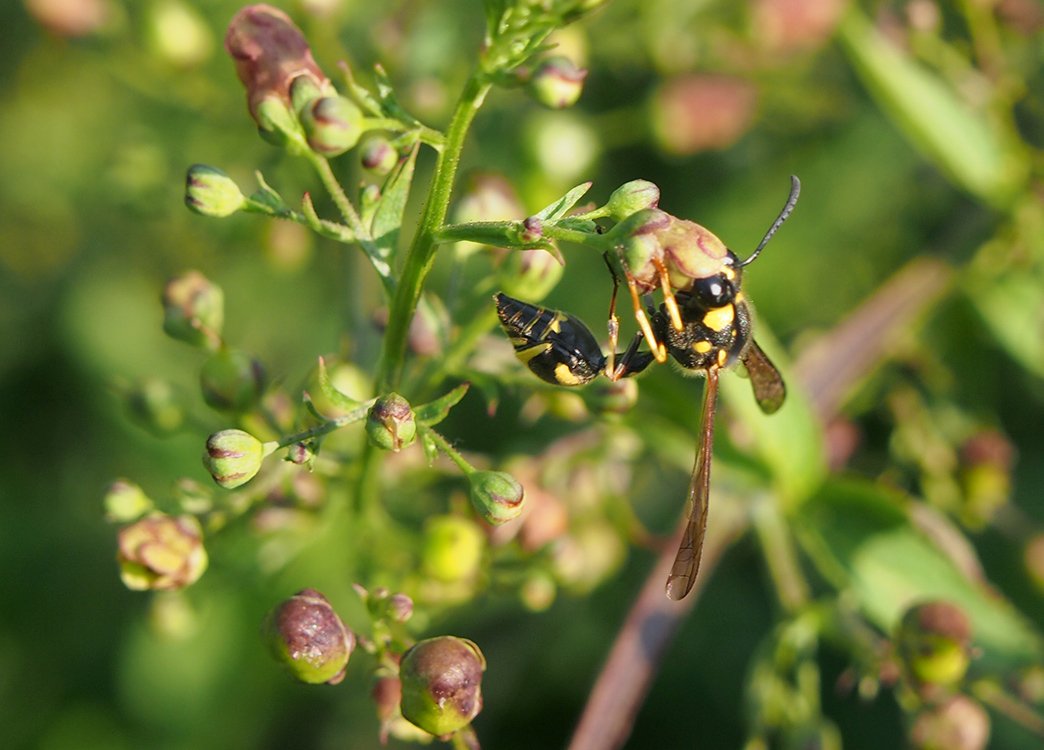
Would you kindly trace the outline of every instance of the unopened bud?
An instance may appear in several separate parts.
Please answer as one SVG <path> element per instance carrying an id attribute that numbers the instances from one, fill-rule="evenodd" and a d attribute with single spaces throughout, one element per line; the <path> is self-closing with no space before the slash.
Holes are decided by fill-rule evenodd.
<path id="1" fill-rule="evenodd" d="M 523 508 L 524 490 L 521 484 L 510 474 L 500 471 L 475 471 L 469 475 L 471 504 L 484 520 L 492 525 L 502 524 L 519 516 Z"/>
<path id="2" fill-rule="evenodd" d="M 442 636 L 418 642 L 403 655 L 400 670 L 402 715 L 416 726 L 436 736 L 447 735 L 466 727 L 482 709 L 481 680 L 486 664 L 484 657 L 476 644 L 469 640 L 451 636 Z"/>
<path id="3" fill-rule="evenodd" d="M 245 205 L 246 199 L 237 184 L 224 172 L 211 166 L 197 164 L 190 167 L 186 175 L 185 202 L 189 209 L 200 214 L 217 218 L 223 218 L 234 214 Z"/>
<path id="4" fill-rule="evenodd" d="M 349 659 L 356 645 L 356 637 L 343 623 L 328 600 L 319 592 L 313 589 L 304 589 L 280 604 L 269 614 L 265 626 L 266 639 L 277 659 L 283 663 L 299 681 L 314 684 L 336 684 L 343 680 Z"/>
<path id="5" fill-rule="evenodd" d="M 123 528 L 119 531 L 117 556 L 122 583 L 132 590 L 170 590 L 183 588 L 195 582 L 206 570 L 208 559 L 202 540 L 202 530 L 197 520 L 190 516 L 173 517 L 162 514 L 153 514 Z"/>
<path id="6" fill-rule="evenodd" d="M 275 449 L 275 443 L 264 444 L 251 434 L 239 429 L 227 429 L 212 434 L 208 437 L 202 462 L 217 484 L 226 489 L 232 489 L 243 485 L 255 476 L 260 469 L 264 458 Z"/>
<path id="7" fill-rule="evenodd" d="M 948 688 L 956 686 L 964 677 L 970 661 L 969 645 L 971 634 L 970 623 L 964 612 L 956 605 L 943 601 L 934 601 L 918 604 L 908 609 L 902 618 L 896 640 L 898 652 L 907 671 L 916 684 L 931 688 Z"/>
<path id="8" fill-rule="evenodd" d="M 173 387 L 168 381 L 158 378 L 150 377 L 132 387 L 126 394 L 126 403 L 130 416 L 141 426 L 155 435 L 162 436 L 170 435 L 180 429 L 184 421 L 185 416 L 183 407 Z"/>
<path id="9" fill-rule="evenodd" d="M 477 524 L 460 516 L 445 515 L 429 518 L 424 525 L 424 538 L 421 556 L 421 568 L 425 574 L 441 582 L 452 582 L 472 580 L 477 576 L 481 568 L 482 557 L 486 546 L 486 538 Z"/>
<path id="10" fill-rule="evenodd" d="M 136 520 L 153 509 L 153 502 L 145 493 L 140 486 L 126 479 L 117 479 L 109 485 L 103 500 L 105 511 L 106 519 L 112 522 L 126 523 Z"/>
<path id="11" fill-rule="evenodd" d="M 292 107 L 294 111 L 299 112 L 319 98 L 324 95 L 324 87 L 312 75 L 302 74 L 294 78 L 291 83 L 289 89 Z"/>
<path id="12" fill-rule="evenodd" d="M 910 745 L 917 750 L 983 750 L 988 744 L 990 733 L 990 722 L 988 714 L 978 702 L 964 695 L 958 695 L 937 706 L 927 708 L 917 715 L 910 730 Z"/>
<path id="13" fill-rule="evenodd" d="M 618 188 L 611 194 L 606 206 L 610 217 L 617 221 L 621 221 L 632 214 L 643 209 L 657 207 L 660 197 L 660 188 L 649 180 L 637 179 L 628 182 Z"/>
<path id="14" fill-rule="evenodd" d="M 354 147 L 358 142 L 364 130 L 364 119 L 362 111 L 352 101 L 340 96 L 326 96 L 315 100 L 303 108 L 299 116 L 309 144 L 313 150 L 324 156 L 331 157 L 339 155 Z"/>
<path id="15" fill-rule="evenodd" d="M 569 58 L 562 56 L 552 56 L 542 61 L 533 72 L 529 82 L 529 89 L 536 101 L 550 109 L 562 109 L 573 105 L 580 97 L 587 71 L 576 66 Z"/>
<path id="16" fill-rule="evenodd" d="M 377 175 L 382 176 L 389 174 L 398 162 L 400 156 L 388 139 L 380 135 L 372 135 L 366 139 L 360 149 L 360 162 L 363 168 Z"/>
<path id="17" fill-rule="evenodd" d="M 408 401 L 397 393 L 392 393 L 377 400 L 369 411 L 366 426 L 367 433 L 371 443 L 380 448 L 397 452 L 414 441 L 416 434 L 416 423 L 413 411 Z"/>
<path id="18" fill-rule="evenodd" d="M 265 380 L 263 369 L 259 361 L 242 351 L 225 349 L 218 352 L 205 362 L 201 370 L 200 379 L 203 398 L 207 404 L 218 411 L 240 413 L 247 411 L 257 404 L 264 390 Z"/>
<path id="19" fill-rule="evenodd" d="M 165 286 L 161 299 L 164 311 L 163 330 L 173 338 L 196 346 L 215 350 L 220 344 L 224 318 L 224 301 L 222 289 L 197 271 L 191 270 L 170 279 Z"/>

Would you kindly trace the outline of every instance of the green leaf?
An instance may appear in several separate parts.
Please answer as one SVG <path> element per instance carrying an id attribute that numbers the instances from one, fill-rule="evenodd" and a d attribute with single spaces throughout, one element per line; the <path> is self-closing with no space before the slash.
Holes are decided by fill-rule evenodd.
<path id="1" fill-rule="evenodd" d="M 386 180 L 381 197 L 377 205 L 371 227 L 371 235 L 376 246 L 378 256 L 387 263 L 395 252 L 412 181 L 414 175 L 416 159 L 419 147 L 415 145 L 407 157 L 398 164 Z"/>
<path id="2" fill-rule="evenodd" d="M 855 69 L 879 104 L 914 144 L 965 189 L 993 206 L 1005 206 L 1026 180 L 1029 161 L 1016 140 L 998 123 L 988 117 L 986 108 L 975 108 L 961 99 L 946 81 L 914 60 L 879 33 L 863 15 L 853 8 L 849 10 L 839 29 L 839 37 Z"/>
<path id="3" fill-rule="evenodd" d="M 999 669 L 1021 665 L 1044 657 L 1044 643 L 1026 619 L 993 589 L 965 577 L 954 563 L 912 524 L 905 498 L 865 480 L 830 480 L 812 500 L 802 506 L 794 519 L 795 532 L 821 572 L 837 586 L 852 593 L 865 616 L 887 633 L 892 633 L 906 609 L 918 600 L 945 599 L 962 608 L 972 621 L 974 642 L 984 650 L 980 663 Z"/>
<path id="4" fill-rule="evenodd" d="M 431 427 L 438 424 L 446 418 L 453 407 L 460 402 L 469 389 L 470 383 L 463 383 L 441 397 L 433 401 L 415 408 L 415 417 L 418 424 L 427 427 Z"/>
<path id="5" fill-rule="evenodd" d="M 565 216 L 580 200 L 590 189 L 593 183 L 588 181 L 573 188 L 564 195 L 535 214 L 536 217 L 544 221 L 555 221 Z"/>
<path id="6" fill-rule="evenodd" d="M 318 359 L 318 369 L 317 378 L 322 394 L 334 405 L 339 408 L 351 411 L 362 407 L 362 402 L 357 401 L 340 391 L 334 386 L 331 380 L 323 356 Z"/>

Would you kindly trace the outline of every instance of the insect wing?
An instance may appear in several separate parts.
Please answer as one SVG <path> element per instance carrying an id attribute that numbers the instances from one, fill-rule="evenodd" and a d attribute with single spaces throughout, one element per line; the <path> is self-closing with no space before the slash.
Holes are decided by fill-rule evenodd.
<path id="1" fill-rule="evenodd" d="M 755 398 L 762 411 L 766 414 L 775 413 L 783 404 L 786 394 L 785 384 L 778 370 L 757 343 L 752 339 L 741 358 L 750 378 Z"/>
<path id="2" fill-rule="evenodd" d="M 676 601 L 685 597 L 691 590 L 698 574 L 706 529 L 709 503 L 711 461 L 718 386 L 718 368 L 712 367 L 707 370 L 698 444 L 695 463 L 688 491 L 685 526 L 674 562 L 666 584 L 667 597 Z"/>

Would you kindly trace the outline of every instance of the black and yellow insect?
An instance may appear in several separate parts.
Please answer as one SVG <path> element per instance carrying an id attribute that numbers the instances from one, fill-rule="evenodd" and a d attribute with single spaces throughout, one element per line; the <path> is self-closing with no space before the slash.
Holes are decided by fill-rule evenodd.
<path id="1" fill-rule="evenodd" d="M 708 514 L 711 462 L 719 371 L 741 362 L 750 376 L 755 398 L 763 412 L 770 414 L 782 407 L 786 389 L 780 373 L 753 339 L 751 309 L 741 289 L 742 269 L 753 261 L 790 214 L 799 196 L 800 184 L 795 176 L 787 203 L 752 254 L 742 262 L 726 248 L 714 260 L 712 272 L 684 278 L 684 285 L 667 284 L 671 269 L 684 264 L 686 252 L 705 252 L 702 248 L 671 247 L 667 253 L 650 258 L 650 268 L 636 273 L 618 258 L 609 261 L 615 284 L 610 310 L 610 357 L 604 356 L 593 334 L 580 320 L 565 313 L 524 303 L 502 294 L 495 295 L 498 313 L 520 359 L 540 378 L 552 384 L 571 386 L 585 384 L 604 372 L 612 381 L 639 373 L 654 360 L 664 361 L 669 357 L 686 370 L 705 375 L 706 379 L 695 462 L 688 490 L 685 525 L 666 587 L 667 597 L 678 601 L 689 593 L 698 574 Z M 621 267 L 636 307 L 639 329 L 624 355 L 615 355 L 615 300 L 619 277 L 615 269 Z M 666 299 L 658 308 L 639 308 L 638 292 L 647 292 L 641 274 L 659 279 Z M 642 340 L 647 339 L 651 352 L 638 352 Z M 718 242 L 707 230 L 697 227 Z M 699 260 L 707 267 L 706 257 Z"/>

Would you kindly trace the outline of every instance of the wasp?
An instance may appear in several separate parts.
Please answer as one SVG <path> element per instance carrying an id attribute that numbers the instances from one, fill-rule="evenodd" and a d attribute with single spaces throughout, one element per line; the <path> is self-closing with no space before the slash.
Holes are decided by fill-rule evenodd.
<path id="1" fill-rule="evenodd" d="M 609 355 L 604 355 L 593 333 L 574 315 L 521 302 L 499 292 L 494 298 L 500 322 L 512 341 L 517 356 L 543 381 L 562 386 L 584 385 L 603 373 L 612 381 L 638 374 L 654 362 L 675 361 L 682 369 L 706 376 L 696 454 L 687 495 L 684 529 L 666 586 L 667 597 L 678 601 L 690 592 L 698 574 L 708 515 L 713 437 L 720 371 L 741 362 L 749 375 L 755 399 L 766 415 L 779 410 L 787 394 L 781 374 L 752 337 L 752 310 L 741 288 L 742 270 L 755 260 L 792 211 L 800 194 L 800 181 L 794 176 L 786 204 L 755 249 L 743 262 L 712 233 L 700 226 L 656 211 L 638 219 L 649 222 L 660 235 L 657 242 L 642 245 L 638 254 L 622 244 L 606 257 L 614 283 L 610 306 Z M 616 296 L 622 276 L 634 303 L 638 330 L 625 352 L 617 354 Z M 663 290 L 664 300 L 658 307 L 642 306 L 640 299 L 658 286 Z M 638 350 L 644 339 L 651 351 Z"/>

